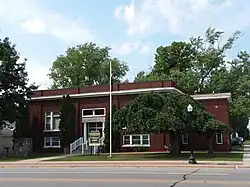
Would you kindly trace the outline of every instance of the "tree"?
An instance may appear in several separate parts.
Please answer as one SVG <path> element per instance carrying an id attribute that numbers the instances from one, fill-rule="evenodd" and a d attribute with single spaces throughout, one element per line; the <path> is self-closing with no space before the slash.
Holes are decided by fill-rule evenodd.
<path id="1" fill-rule="evenodd" d="M 219 131 L 223 131 L 227 126 L 219 122 L 218 123 L 222 128 L 218 130 L 217 126 L 212 126 L 208 129 L 206 125 L 209 121 L 214 121 L 213 117 L 204 111 L 204 109 L 200 103 L 194 100 L 189 96 L 176 93 L 171 93 L 161 94 L 152 92 L 152 93 L 141 94 L 134 100 L 129 104 L 120 110 L 119 111 L 120 114 L 116 116 L 116 119 L 115 119 L 117 127 L 127 127 L 127 133 L 135 134 L 136 133 L 142 134 L 145 133 L 169 133 L 172 147 L 172 154 L 179 155 L 180 153 L 180 137 L 182 133 L 187 132 L 205 133 L 209 130 L 213 132 Z M 190 124 L 188 120 L 188 115 L 187 108 L 188 104 L 193 105 L 194 109 L 192 113 L 192 121 Z"/>
<path id="2" fill-rule="evenodd" d="M 250 115 L 249 106 L 250 102 L 249 87 L 250 73 L 249 75 L 250 67 L 249 69 L 250 60 L 248 52 L 240 52 L 236 58 L 232 60 L 227 60 L 227 54 L 235 42 L 239 39 L 241 32 L 237 31 L 223 43 L 221 43 L 224 32 L 218 31 L 216 29 L 208 28 L 204 37 L 191 37 L 189 42 L 174 42 L 170 45 L 165 47 L 161 46 L 156 50 L 155 65 L 152 69 L 152 71 L 146 74 L 141 73 L 136 76 L 135 81 L 145 81 L 167 79 L 174 80 L 181 89 L 188 94 L 209 93 L 216 92 L 214 93 L 232 92 L 232 101 L 230 104 L 230 120 L 231 126 L 239 132 L 245 132 L 248 121 L 247 119 Z"/>
<path id="3" fill-rule="evenodd" d="M 4 121 L 8 121 L 12 123 L 12 122 L 17 121 L 19 117 L 24 117 L 20 114 L 24 108 L 27 104 L 27 101 L 30 97 L 33 90 L 38 88 L 33 84 L 28 86 L 28 75 L 25 70 L 26 64 L 26 58 L 23 62 L 19 62 L 20 58 L 18 53 L 15 49 L 15 45 L 12 45 L 8 37 L 1 40 L 0 38 L 0 126 L 4 125 Z"/>
<path id="4" fill-rule="evenodd" d="M 16 127 L 14 131 L 13 137 L 16 138 L 30 138 L 32 130 L 31 129 L 31 125 L 29 117 L 29 110 L 27 105 L 21 108 L 20 109 L 16 122 Z"/>
<path id="5" fill-rule="evenodd" d="M 119 82 L 126 74 L 129 69 L 126 63 L 121 61 L 116 58 L 110 58 L 109 52 L 111 48 L 107 47 L 99 47 L 93 43 L 87 43 L 74 47 L 68 48 L 65 55 L 61 55 L 54 61 L 51 69 L 50 70 L 49 76 L 53 81 L 52 88 L 60 88 L 77 87 L 81 87 L 90 85 L 109 84 L 109 66 L 110 62 L 112 63 L 113 77 L 114 83 Z"/>
<path id="6" fill-rule="evenodd" d="M 61 102 L 60 117 L 59 127 L 60 131 L 60 140 L 61 144 L 64 148 L 68 148 L 70 143 L 71 143 L 76 140 L 75 127 L 76 122 L 75 115 L 76 112 L 75 107 L 69 95 L 65 95 L 67 96 L 63 96 L 62 103 Z"/>
<path id="7" fill-rule="evenodd" d="M 116 128 L 117 126 L 114 120 L 116 118 L 115 114 L 116 116 L 117 109 L 115 105 L 113 105 L 112 108 L 112 127 L 116 127 L 114 128 L 112 128 L 112 150 L 114 151 L 115 147 L 116 149 L 116 144 L 120 143 L 119 142 L 119 139 L 117 139 L 117 135 L 120 131 Z M 110 148 L 110 119 L 109 116 L 107 120 L 106 120 L 104 132 L 105 134 L 104 145 L 105 145 L 104 149 L 105 147 L 105 152 L 109 152 Z"/>

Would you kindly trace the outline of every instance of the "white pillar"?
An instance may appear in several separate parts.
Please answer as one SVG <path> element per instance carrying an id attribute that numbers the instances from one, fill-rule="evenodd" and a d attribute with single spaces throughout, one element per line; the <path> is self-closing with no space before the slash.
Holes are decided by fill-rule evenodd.
<path id="1" fill-rule="evenodd" d="M 85 121 L 84 123 L 84 127 L 83 131 L 84 135 L 84 143 L 86 143 L 87 139 L 87 125 Z"/>

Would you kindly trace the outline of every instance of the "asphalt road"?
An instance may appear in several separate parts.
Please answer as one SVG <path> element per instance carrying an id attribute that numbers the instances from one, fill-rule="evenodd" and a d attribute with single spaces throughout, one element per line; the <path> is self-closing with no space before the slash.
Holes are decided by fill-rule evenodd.
<path id="1" fill-rule="evenodd" d="M 76 187 L 131 187 L 211 187 L 215 187 L 246 186 L 250 187 L 250 169 L 227 169 L 183 168 L 103 168 L 105 167 L 99 168 L 94 167 L 92 168 L 0 168 L 0 181 L 1 187 Z"/>

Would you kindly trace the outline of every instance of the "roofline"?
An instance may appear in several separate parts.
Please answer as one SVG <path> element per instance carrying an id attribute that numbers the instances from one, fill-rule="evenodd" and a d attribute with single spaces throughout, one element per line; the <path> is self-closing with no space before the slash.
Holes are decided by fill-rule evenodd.
<path id="1" fill-rule="evenodd" d="M 126 90 L 116 91 L 112 91 L 112 95 L 130 95 L 142 93 L 152 92 L 164 92 L 175 91 L 180 93 L 183 94 L 182 92 L 174 87 L 159 87 L 157 88 L 136 89 Z M 71 98 L 81 98 L 96 97 L 100 97 L 109 96 L 110 92 L 108 91 L 104 91 L 106 92 L 93 92 L 87 93 L 73 94 L 69 94 Z M 51 100 L 61 99 L 65 94 L 61 94 L 59 95 L 47 96 L 31 97 L 30 100 Z"/>
<path id="2" fill-rule="evenodd" d="M 231 93 L 215 93 L 213 94 L 199 94 L 191 95 L 191 97 L 192 97 L 196 100 L 204 100 L 219 99 L 226 99 L 230 102 L 232 101 L 231 98 Z"/>
<path id="3" fill-rule="evenodd" d="M 183 92 L 182 92 L 178 89 L 174 87 L 157 87 L 159 88 L 134 89 L 128 90 L 114 91 L 113 90 L 112 95 L 130 95 L 143 93 L 152 92 L 158 92 L 158 93 L 174 91 L 179 93 L 184 94 Z M 231 94 L 229 93 L 220 93 L 218 94 L 211 94 L 191 95 L 195 100 L 199 100 L 218 99 L 228 99 L 230 102 L 231 96 Z M 69 94 L 71 98 L 76 98 L 74 99 L 80 98 L 99 97 L 109 96 L 110 92 L 108 91 L 104 92 L 95 92 L 87 93 L 73 94 Z M 30 100 L 33 101 L 52 100 L 57 100 L 62 98 L 65 94 L 61 94 L 59 95 L 47 96 L 31 97 Z"/>

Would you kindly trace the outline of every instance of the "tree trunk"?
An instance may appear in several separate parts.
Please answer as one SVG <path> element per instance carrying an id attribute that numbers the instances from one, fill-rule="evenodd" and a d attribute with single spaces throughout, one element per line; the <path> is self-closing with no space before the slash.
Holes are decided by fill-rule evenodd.
<path id="1" fill-rule="evenodd" d="M 170 154 L 174 156 L 180 156 L 181 152 L 180 147 L 180 140 L 179 133 L 170 133 L 170 137 L 171 149 Z"/>
<path id="2" fill-rule="evenodd" d="M 208 142 L 208 154 L 213 154 L 213 135 L 209 135 L 207 136 Z"/>
<path id="3" fill-rule="evenodd" d="M 64 147 L 64 154 L 69 154 L 69 147 Z"/>

